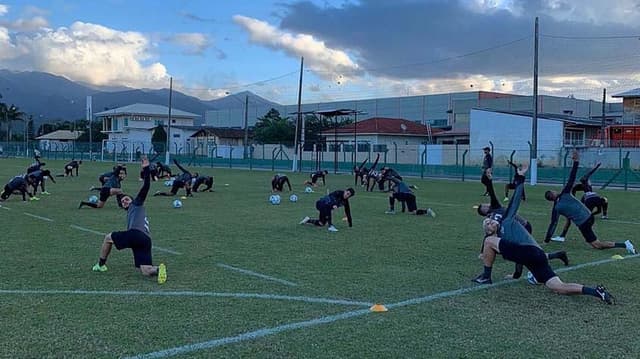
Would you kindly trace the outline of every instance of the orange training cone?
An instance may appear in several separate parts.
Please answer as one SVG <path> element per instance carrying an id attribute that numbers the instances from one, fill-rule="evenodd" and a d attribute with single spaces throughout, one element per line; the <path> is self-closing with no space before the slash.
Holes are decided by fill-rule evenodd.
<path id="1" fill-rule="evenodd" d="M 370 311 L 375 312 L 387 312 L 388 310 L 384 305 L 380 304 L 374 304 L 374 305 L 370 307 Z"/>

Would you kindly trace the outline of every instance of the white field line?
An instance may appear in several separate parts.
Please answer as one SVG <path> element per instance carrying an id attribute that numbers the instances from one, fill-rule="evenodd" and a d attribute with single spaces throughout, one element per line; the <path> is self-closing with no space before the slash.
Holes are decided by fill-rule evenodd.
<path id="1" fill-rule="evenodd" d="M 217 266 L 222 268 L 239 272 L 248 275 L 257 277 L 290 286 L 296 286 L 299 284 L 285 280 L 277 278 L 263 274 L 240 268 L 228 265 L 222 263 L 218 263 Z"/>
<path id="2" fill-rule="evenodd" d="M 107 234 L 105 233 L 93 230 L 83 227 L 75 225 L 70 225 L 70 227 L 78 230 L 98 235 L 103 236 Z M 177 255 L 181 255 L 181 253 L 173 250 L 154 245 L 153 244 L 152 249 L 172 254 Z"/>
<path id="3" fill-rule="evenodd" d="M 360 309 L 330 316 L 326 316 L 304 321 L 287 324 L 269 328 L 265 328 L 243 333 L 235 336 L 221 338 L 203 342 L 186 345 L 129 357 L 126 359 L 136 359 L 165 358 L 171 356 L 207 349 L 211 349 L 229 344 L 243 342 L 277 334 L 283 332 L 326 324 L 374 313 L 367 309 Z M 521 282 L 525 279 L 517 280 L 505 280 L 487 285 L 481 285 L 457 289 L 433 294 L 421 297 L 414 298 L 386 305 L 387 308 L 396 308 L 425 303 L 448 297 L 454 297 L 469 293 Z M 612 262 L 618 260 L 612 259 L 601 260 L 569 267 L 557 271 L 565 272 L 591 266 L 595 266 Z M 626 256 L 624 260 L 636 258 L 640 255 Z"/>
<path id="4" fill-rule="evenodd" d="M 18 289 L 14 290 L 0 290 L 0 295 L 4 294 L 31 295 L 93 295 L 100 296 L 104 295 L 115 296 L 146 296 L 169 297 L 205 297 L 228 298 L 251 299 L 279 300 L 282 301 L 296 301 L 310 303 L 333 304 L 352 306 L 370 307 L 373 303 L 354 301 L 339 299 L 323 298 L 300 296 L 293 296 L 269 294 L 257 293 L 235 293 L 213 292 L 181 291 L 170 292 L 168 291 L 153 291 L 149 292 L 139 291 L 104 291 L 82 290 L 25 290 Z"/>
<path id="5" fill-rule="evenodd" d="M 6 207 L 0 204 L 0 209 L 9 210 L 11 209 L 8 207 Z"/>
<path id="6" fill-rule="evenodd" d="M 36 215 L 30 213 L 24 212 L 23 214 L 28 216 L 31 217 L 45 221 L 49 222 L 53 222 L 53 220 L 49 218 Z"/>

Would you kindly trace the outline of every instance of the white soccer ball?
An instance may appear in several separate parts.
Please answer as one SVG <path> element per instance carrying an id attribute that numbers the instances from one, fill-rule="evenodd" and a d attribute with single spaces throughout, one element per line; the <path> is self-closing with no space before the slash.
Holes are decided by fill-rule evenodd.
<path id="1" fill-rule="evenodd" d="M 305 193 L 312 193 L 314 192 L 312 188 L 313 187 L 307 186 L 305 189 Z"/>
<path id="2" fill-rule="evenodd" d="M 298 198 L 299 197 L 295 194 L 292 194 L 289 199 L 292 202 L 297 202 Z"/>
<path id="3" fill-rule="evenodd" d="M 173 204 L 173 208 L 176 208 L 177 209 L 182 207 L 183 206 L 182 202 L 178 199 L 177 199 L 175 200 L 174 200 L 172 204 Z"/>
<path id="4" fill-rule="evenodd" d="M 535 277 L 534 276 L 529 270 L 527 273 L 527 282 L 530 284 L 535 285 L 539 284 Z"/>
<path id="5" fill-rule="evenodd" d="M 269 202 L 273 205 L 279 205 L 281 201 L 281 199 L 280 195 L 275 194 L 271 194 L 269 198 Z"/>
<path id="6" fill-rule="evenodd" d="M 98 197 L 95 195 L 93 195 L 89 197 L 88 201 L 91 203 L 97 203 L 98 201 Z"/>

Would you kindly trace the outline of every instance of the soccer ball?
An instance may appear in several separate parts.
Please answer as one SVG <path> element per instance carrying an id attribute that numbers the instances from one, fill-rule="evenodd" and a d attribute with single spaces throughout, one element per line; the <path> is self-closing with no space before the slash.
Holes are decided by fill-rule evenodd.
<path id="1" fill-rule="evenodd" d="M 179 199 L 177 199 L 173 201 L 173 207 L 177 209 L 182 207 L 183 204 L 182 203 Z"/>
<path id="2" fill-rule="evenodd" d="M 88 201 L 91 203 L 97 203 L 98 201 L 98 197 L 94 195 L 93 195 L 89 197 Z"/>
<path id="3" fill-rule="evenodd" d="M 308 185 L 305 189 L 305 193 L 312 193 L 314 192 L 312 188 L 309 186 Z"/>
<path id="4" fill-rule="evenodd" d="M 273 205 L 279 205 L 281 201 L 281 199 L 280 195 L 274 194 L 272 194 L 269 198 L 269 202 Z"/>
<path id="5" fill-rule="evenodd" d="M 527 273 L 527 282 L 530 284 L 535 285 L 539 284 L 535 277 L 534 276 L 529 270 Z"/>
<path id="6" fill-rule="evenodd" d="M 292 194 L 289 199 L 292 202 L 297 202 L 298 198 L 299 197 L 295 194 Z"/>

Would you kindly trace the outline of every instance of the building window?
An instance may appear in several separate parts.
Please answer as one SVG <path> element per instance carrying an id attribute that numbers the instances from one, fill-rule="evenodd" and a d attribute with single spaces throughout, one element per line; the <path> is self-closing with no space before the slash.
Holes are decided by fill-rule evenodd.
<path id="1" fill-rule="evenodd" d="M 564 146 L 584 146 L 585 142 L 585 134 L 583 129 L 565 129 L 564 138 Z"/>
<path id="2" fill-rule="evenodd" d="M 176 134 L 174 133 L 172 137 L 176 138 L 180 138 L 180 134 Z"/>
<path id="3" fill-rule="evenodd" d="M 128 118 L 124 118 L 124 127 L 128 127 L 129 125 L 129 120 Z"/>
<path id="4" fill-rule="evenodd" d="M 112 127 L 113 131 L 117 131 L 118 129 L 118 120 L 116 119 L 115 118 L 112 122 Z"/>

